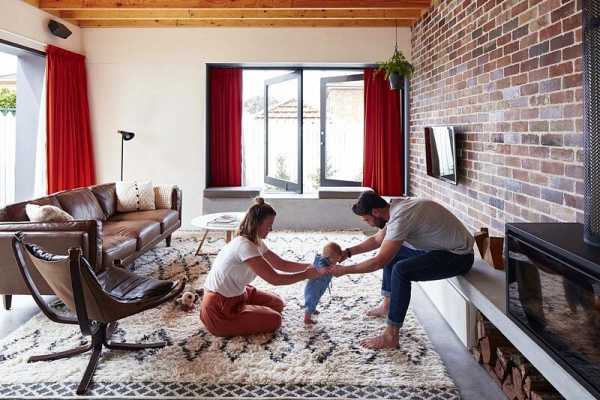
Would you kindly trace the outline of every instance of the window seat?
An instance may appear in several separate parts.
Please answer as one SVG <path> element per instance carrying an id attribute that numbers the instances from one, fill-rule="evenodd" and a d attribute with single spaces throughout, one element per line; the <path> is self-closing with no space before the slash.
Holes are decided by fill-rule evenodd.
<path id="1" fill-rule="evenodd" d="M 204 193 L 203 194 L 205 198 L 253 198 L 260 195 L 261 188 L 257 187 L 241 186 L 235 187 L 213 187 L 204 189 Z"/>

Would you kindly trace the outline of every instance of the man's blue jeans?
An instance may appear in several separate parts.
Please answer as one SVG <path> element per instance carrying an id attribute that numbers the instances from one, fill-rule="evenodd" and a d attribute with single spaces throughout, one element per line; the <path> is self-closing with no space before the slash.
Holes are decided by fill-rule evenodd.
<path id="1" fill-rule="evenodd" d="M 469 271 L 473 265 L 474 255 L 470 254 L 461 255 L 442 250 L 426 251 L 411 249 L 403 245 L 391 261 L 383 269 L 382 295 L 390 298 L 390 306 L 388 314 L 387 323 L 394 326 L 402 326 L 410 302 L 411 292 L 411 281 L 427 281 L 443 279 L 463 274 Z"/>

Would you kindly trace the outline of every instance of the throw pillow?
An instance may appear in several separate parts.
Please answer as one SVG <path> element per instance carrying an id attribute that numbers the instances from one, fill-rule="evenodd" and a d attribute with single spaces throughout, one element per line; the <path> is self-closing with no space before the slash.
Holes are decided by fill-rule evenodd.
<path id="1" fill-rule="evenodd" d="M 63 210 L 55 206 L 47 205 L 41 206 L 34 204 L 27 204 L 25 208 L 27 216 L 31 222 L 63 222 L 75 220 L 72 216 Z"/>
<path id="2" fill-rule="evenodd" d="M 156 209 L 171 209 L 172 205 L 171 202 L 171 198 L 174 185 L 159 185 L 155 186 L 154 185 L 155 205 Z"/>
<path id="3" fill-rule="evenodd" d="M 117 182 L 116 185 L 117 209 L 118 212 L 126 212 L 150 210 L 155 210 L 155 202 L 153 186 L 151 181 L 146 181 L 144 182 Z"/>

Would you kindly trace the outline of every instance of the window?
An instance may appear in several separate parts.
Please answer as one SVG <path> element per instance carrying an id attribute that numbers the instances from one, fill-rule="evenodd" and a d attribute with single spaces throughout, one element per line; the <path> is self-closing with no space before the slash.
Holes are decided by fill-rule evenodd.
<path id="1" fill-rule="evenodd" d="M 45 160 L 45 103 L 44 98 L 45 56 L 42 52 L 0 40 L 0 206 L 41 196 L 46 193 L 45 180 L 46 169 Z"/>
<path id="2" fill-rule="evenodd" d="M 15 201 L 15 174 L 16 134 L 16 85 L 17 57 L 11 54 L 5 53 L 0 51 L 0 207 Z"/>
<path id="3" fill-rule="evenodd" d="M 361 185 L 362 179 L 364 113 L 364 88 L 362 68 L 347 69 L 319 68 L 263 68 L 249 67 L 243 69 L 242 163 L 242 185 L 259 187 L 267 191 L 288 191 L 300 193 L 315 193 L 320 186 L 342 186 Z"/>

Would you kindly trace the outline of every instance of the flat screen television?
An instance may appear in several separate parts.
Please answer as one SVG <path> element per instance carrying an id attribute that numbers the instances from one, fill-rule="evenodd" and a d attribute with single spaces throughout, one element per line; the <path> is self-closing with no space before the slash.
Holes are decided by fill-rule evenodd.
<path id="1" fill-rule="evenodd" d="M 453 184 L 458 184 L 456 149 L 456 138 L 454 128 L 450 126 L 438 126 L 434 127 L 429 127 L 425 128 L 426 162 L 427 174 L 431 176 Z"/>

